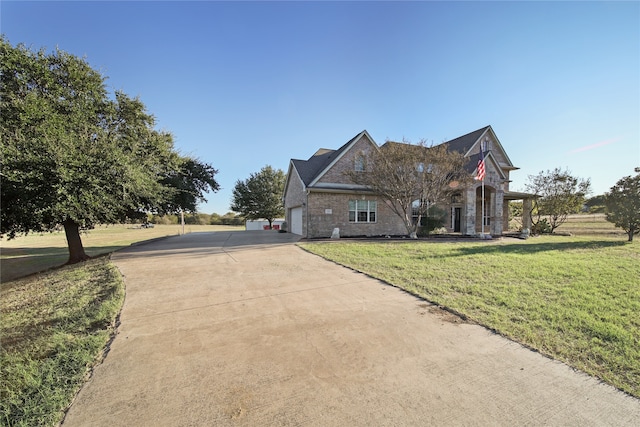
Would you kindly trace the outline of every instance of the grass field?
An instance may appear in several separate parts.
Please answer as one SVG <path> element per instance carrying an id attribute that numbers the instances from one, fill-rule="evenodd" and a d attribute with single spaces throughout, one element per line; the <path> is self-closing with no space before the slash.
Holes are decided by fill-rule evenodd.
<path id="1" fill-rule="evenodd" d="M 55 426 L 61 421 L 64 411 L 85 380 L 91 367 L 99 361 L 104 349 L 111 337 L 117 315 L 120 311 L 124 297 L 124 285 L 120 274 L 105 256 L 79 265 L 69 266 L 34 277 L 16 280 L 9 286 L 3 286 L 0 295 L 0 310 L 2 314 L 0 360 L 0 425 L 13 426 Z"/>
<path id="2" fill-rule="evenodd" d="M 48 233 L 34 233 L 11 240 L 4 239 L 0 240 L 0 261 L 2 265 L 0 280 L 3 283 L 23 276 L 63 265 L 68 258 L 67 242 L 63 231 Z M 182 227 L 178 225 L 157 225 L 153 228 L 143 229 L 136 225 L 112 225 L 108 226 L 100 226 L 81 235 L 87 255 L 94 256 L 111 252 L 141 241 L 162 237 L 182 234 Z M 223 230 L 241 230 L 245 227 L 214 225 L 210 226 L 200 225 L 185 225 L 184 233 Z"/>
<path id="3" fill-rule="evenodd" d="M 574 236 L 544 236 L 526 240 L 508 239 L 489 241 L 434 242 L 430 241 L 390 242 L 364 242 L 346 241 L 302 244 L 303 248 L 318 255 L 385 281 L 447 308 L 512 339 L 601 379 L 630 394 L 640 398 L 640 244 L 625 242 L 624 237 Z"/>
<path id="4" fill-rule="evenodd" d="M 578 215 L 570 215 L 565 223 L 556 230 L 559 233 L 569 233 L 577 236 L 581 235 L 598 236 L 619 236 L 623 238 L 627 236 L 624 230 L 615 227 L 612 223 L 605 220 L 605 214 L 580 214 Z"/>

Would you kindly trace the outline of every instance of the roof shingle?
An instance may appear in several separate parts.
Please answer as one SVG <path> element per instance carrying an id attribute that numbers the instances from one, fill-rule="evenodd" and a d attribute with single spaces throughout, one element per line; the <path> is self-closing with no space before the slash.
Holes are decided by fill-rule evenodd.
<path id="1" fill-rule="evenodd" d="M 307 160 L 291 159 L 294 165 L 306 187 L 337 157 L 356 139 L 362 135 L 365 131 L 363 130 L 338 149 L 337 150 L 321 149 L 319 150 Z"/>
<path id="2" fill-rule="evenodd" d="M 482 128 L 459 137 L 449 141 L 442 143 L 448 146 L 448 151 L 456 151 L 465 154 L 470 150 L 473 145 L 490 126 L 486 126 Z"/>

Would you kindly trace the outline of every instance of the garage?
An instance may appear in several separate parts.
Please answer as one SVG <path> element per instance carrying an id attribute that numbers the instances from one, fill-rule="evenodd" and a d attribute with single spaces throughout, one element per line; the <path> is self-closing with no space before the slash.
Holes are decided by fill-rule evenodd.
<path id="1" fill-rule="evenodd" d="M 302 235 L 303 233 L 302 221 L 303 217 L 303 207 L 297 207 L 290 210 L 290 232 L 295 234 Z"/>

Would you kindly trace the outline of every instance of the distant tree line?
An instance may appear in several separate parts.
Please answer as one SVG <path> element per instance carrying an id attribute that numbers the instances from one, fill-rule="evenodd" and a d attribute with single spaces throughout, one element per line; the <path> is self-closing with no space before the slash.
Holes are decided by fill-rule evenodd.
<path id="1" fill-rule="evenodd" d="M 216 213 L 210 214 L 196 212 L 194 213 L 185 213 L 184 218 L 185 224 L 190 225 L 218 225 L 241 226 L 245 224 L 245 218 L 242 216 L 232 212 L 227 212 L 226 214 L 222 215 Z M 157 215 L 149 214 L 146 222 L 161 225 L 181 224 L 181 218 L 180 214 Z"/>

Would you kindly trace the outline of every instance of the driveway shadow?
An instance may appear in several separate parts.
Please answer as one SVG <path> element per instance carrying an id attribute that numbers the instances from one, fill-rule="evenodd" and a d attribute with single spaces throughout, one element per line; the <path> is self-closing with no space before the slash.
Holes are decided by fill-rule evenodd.
<path id="1" fill-rule="evenodd" d="M 187 256 L 201 256 L 219 253 L 225 253 L 243 250 L 294 244 L 300 240 L 301 236 L 290 233 L 280 233 L 276 231 L 260 231 L 219 231 L 194 233 L 180 236 L 173 236 L 148 242 L 143 242 L 120 251 L 116 254 L 129 257 L 152 256 L 170 256 L 174 255 Z"/>

